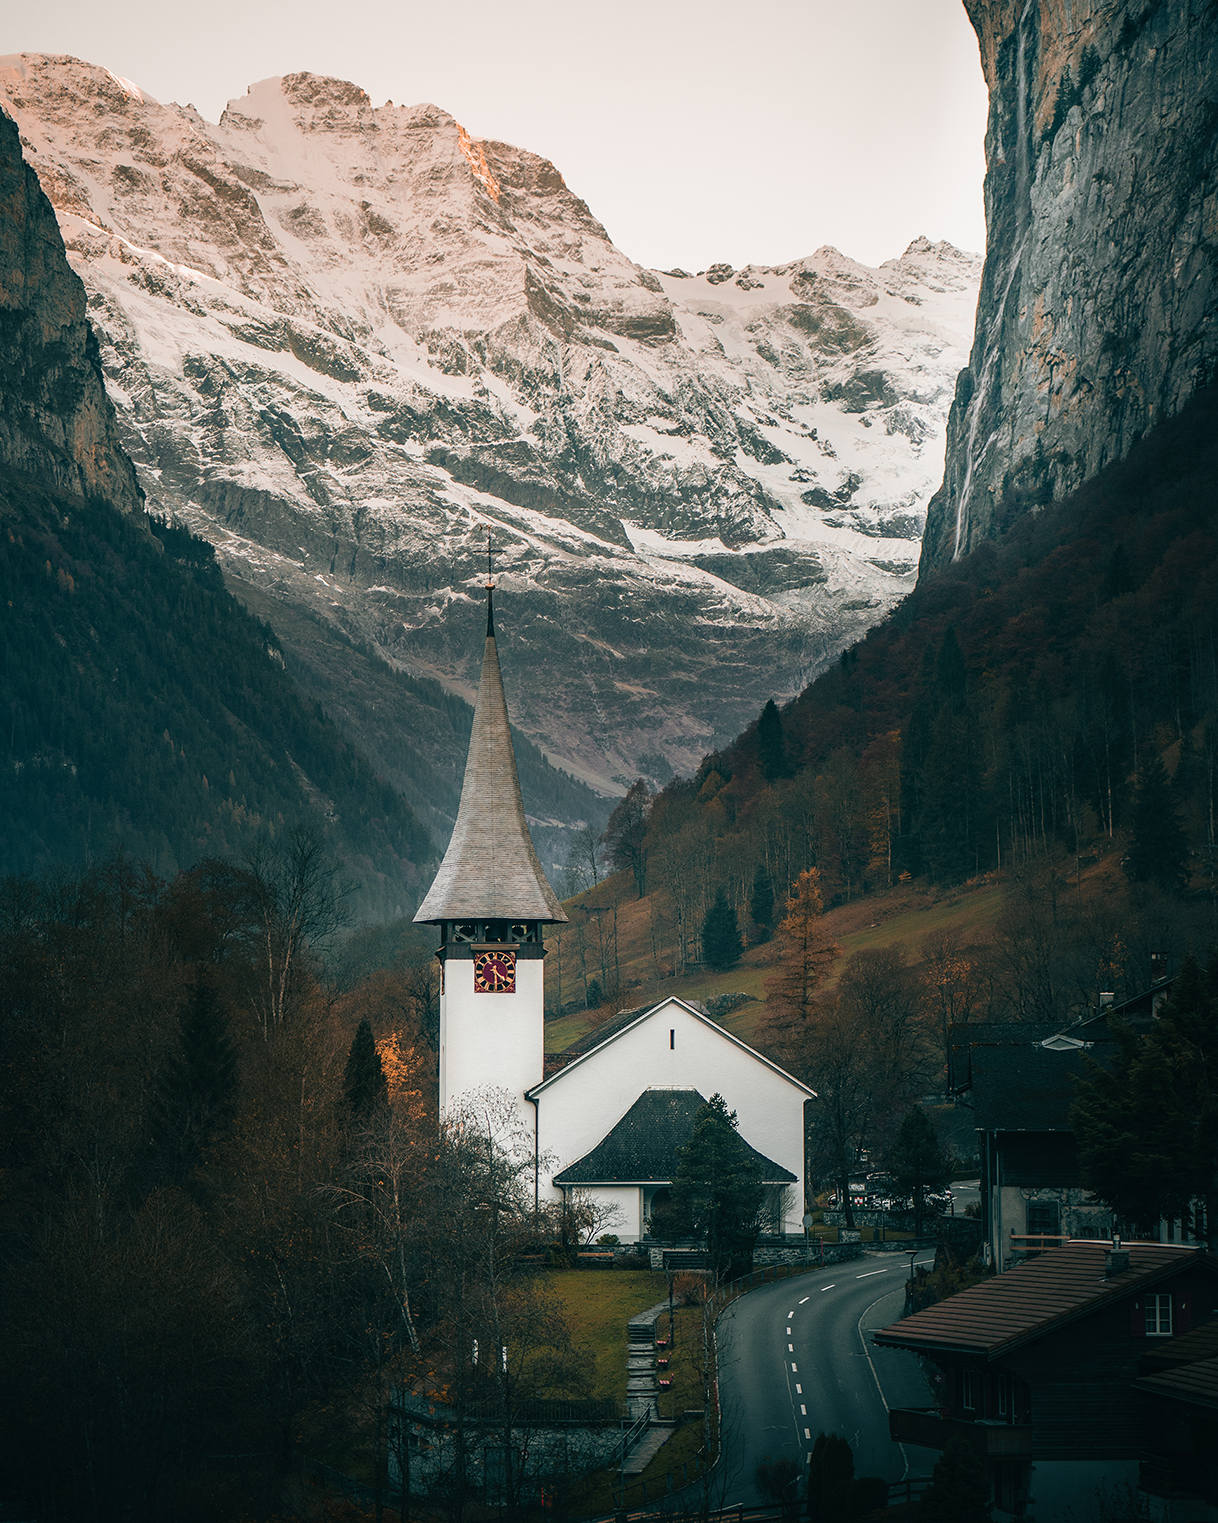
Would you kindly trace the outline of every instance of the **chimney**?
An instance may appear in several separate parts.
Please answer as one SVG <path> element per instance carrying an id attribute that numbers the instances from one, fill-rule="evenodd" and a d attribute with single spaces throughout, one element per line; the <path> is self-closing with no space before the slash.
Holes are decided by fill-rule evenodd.
<path id="1" fill-rule="evenodd" d="M 1107 991 L 1099 993 L 1099 1004 L 1101 1009 L 1113 1005 L 1115 998 L 1115 991 Z"/>
<path id="2" fill-rule="evenodd" d="M 1122 1248 L 1120 1235 L 1113 1235 L 1111 1247 L 1105 1252 L 1105 1278 L 1109 1278 L 1127 1271 L 1130 1266 L 1130 1256 L 1127 1248 Z"/>

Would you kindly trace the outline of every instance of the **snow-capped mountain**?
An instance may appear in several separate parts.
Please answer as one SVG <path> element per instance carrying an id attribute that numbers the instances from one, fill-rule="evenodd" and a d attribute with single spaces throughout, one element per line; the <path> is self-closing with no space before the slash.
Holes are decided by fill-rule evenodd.
<path id="1" fill-rule="evenodd" d="M 632 264 L 549 162 L 503 143 L 476 140 L 436 106 L 374 106 L 358 86 L 305 73 L 262 82 L 231 103 L 216 127 L 188 107 L 161 104 L 107 71 L 64 56 L 22 55 L 0 60 L 0 101 L 14 118 L 87 288 L 111 395 L 152 512 L 176 515 L 215 544 L 234 588 L 275 617 L 268 597 L 327 618 L 398 665 L 470 694 L 479 656 L 476 612 L 491 530 L 514 719 L 561 765 L 610 792 L 640 771 L 661 779 L 744 727 L 768 697 L 792 694 L 913 585 L 926 503 L 942 477 L 944 421 L 971 336 L 981 259 L 922 239 L 876 270 L 827 249 L 781 267 L 651 272 Z"/>

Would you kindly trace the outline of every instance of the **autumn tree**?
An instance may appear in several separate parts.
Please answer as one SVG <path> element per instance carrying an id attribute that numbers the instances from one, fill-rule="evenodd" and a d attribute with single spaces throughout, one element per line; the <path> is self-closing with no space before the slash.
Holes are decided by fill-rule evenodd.
<path id="1" fill-rule="evenodd" d="M 770 1027 L 778 1028 L 807 1023 L 815 1013 L 814 996 L 833 962 L 840 954 L 840 949 L 825 937 L 822 924 L 823 904 L 818 870 L 812 867 L 800 873 L 786 902 L 784 914 L 778 928 L 779 957 L 777 971 L 764 981 Z"/>

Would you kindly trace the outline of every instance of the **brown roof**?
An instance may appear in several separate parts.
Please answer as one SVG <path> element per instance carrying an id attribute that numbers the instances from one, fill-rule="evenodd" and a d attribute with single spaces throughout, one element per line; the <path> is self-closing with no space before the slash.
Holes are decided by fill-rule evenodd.
<path id="1" fill-rule="evenodd" d="M 539 862 L 524 815 L 506 703 L 496 649 L 491 610 L 492 589 L 488 588 L 488 623 L 481 676 L 458 814 L 451 841 L 430 889 L 414 918 L 418 923 L 492 919 L 562 923 L 568 920 Z"/>
<path id="2" fill-rule="evenodd" d="M 1218 1357 L 1218 1317 L 1192 1331 L 1151 1345 L 1147 1348 L 1140 1367 L 1143 1373 L 1154 1374 L 1173 1367 Z"/>
<path id="3" fill-rule="evenodd" d="M 1218 1358 L 1211 1358 L 1183 1365 L 1165 1372 L 1142 1377 L 1135 1382 L 1137 1388 L 1152 1394 L 1211 1408 L 1218 1408 Z"/>
<path id="4" fill-rule="evenodd" d="M 877 1332 L 873 1339 L 878 1345 L 929 1351 L 951 1351 L 997 1357 L 1060 1326 L 1172 1274 L 1194 1262 L 1200 1250 L 1179 1245 L 1129 1243 L 1130 1269 L 1109 1278 L 1104 1276 L 1106 1243 L 1077 1241 L 1049 1251 Z"/>

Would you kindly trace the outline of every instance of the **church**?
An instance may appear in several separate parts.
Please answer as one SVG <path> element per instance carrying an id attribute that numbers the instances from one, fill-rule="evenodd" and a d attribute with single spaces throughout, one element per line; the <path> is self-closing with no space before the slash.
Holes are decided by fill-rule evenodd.
<path id="1" fill-rule="evenodd" d="M 568 1049 L 547 1077 L 544 1052 L 544 927 L 568 921 L 536 854 L 524 814 L 495 639 L 492 581 L 488 580 L 485 650 L 458 815 L 449 847 L 414 921 L 439 926 L 440 998 L 439 1098 L 442 1115 L 460 1106 L 462 1097 L 490 1089 L 508 1092 L 531 1139 L 537 1197 L 543 1203 L 577 1191 L 613 1213 L 614 1230 L 624 1242 L 640 1239 L 652 1208 L 666 1198 L 679 1148 L 686 1144 L 699 1108 L 717 1092 L 737 1115 L 740 1135 L 755 1158 L 766 1192 L 767 1231 L 800 1232 L 804 1206 L 804 1107 L 814 1092 L 685 1001 L 670 997 L 651 1007 L 620 1013 Z"/>

